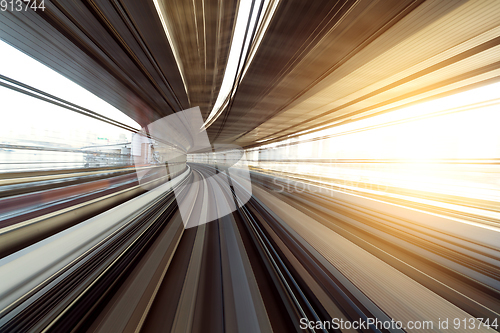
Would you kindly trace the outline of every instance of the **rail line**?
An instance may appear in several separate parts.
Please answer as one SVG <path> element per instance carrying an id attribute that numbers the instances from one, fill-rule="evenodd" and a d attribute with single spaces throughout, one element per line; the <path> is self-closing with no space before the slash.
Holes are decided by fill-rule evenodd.
<path id="1" fill-rule="evenodd" d="M 8 272 L 19 269 L 19 281 L 8 281 L 0 291 L 0 329 L 9 331 L 128 332 L 258 332 L 417 332 L 412 328 L 369 325 L 362 328 L 307 325 L 303 323 L 327 323 L 334 319 L 349 323 L 364 322 L 374 319 L 383 322 L 397 321 L 405 323 L 428 317 L 437 323 L 437 317 L 482 318 L 497 322 L 500 311 L 498 253 L 488 238 L 482 243 L 423 225 L 417 219 L 410 224 L 402 217 L 364 208 L 368 203 L 353 205 L 349 200 L 372 200 L 355 196 L 348 200 L 320 190 L 293 194 L 276 191 L 287 179 L 270 180 L 272 176 L 252 171 L 253 197 L 242 206 L 236 193 L 244 188 L 231 177 L 229 189 L 217 193 L 214 186 L 222 185 L 222 179 L 213 176 L 226 170 L 207 165 L 191 164 L 183 174 L 112 209 L 47 236 L 0 259 L 0 276 L 8 276 Z M 188 194 L 199 200 L 209 199 L 207 210 L 216 209 L 215 200 L 225 200 L 240 208 L 233 213 L 206 224 L 186 229 L 175 202 Z M 189 214 L 195 218 L 203 213 L 195 204 Z M 477 331 L 493 331 L 484 327 Z"/>

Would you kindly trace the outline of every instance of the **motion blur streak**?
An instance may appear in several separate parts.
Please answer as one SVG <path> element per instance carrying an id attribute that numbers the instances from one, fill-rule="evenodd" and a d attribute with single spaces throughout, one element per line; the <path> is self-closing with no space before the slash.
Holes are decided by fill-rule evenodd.
<path id="1" fill-rule="evenodd" d="M 495 0 L 314 0 L 98 0 L 0 1 L 0 332 L 8 332 L 434 332 L 489 332 L 500 331 L 500 35 L 500 2 Z"/>

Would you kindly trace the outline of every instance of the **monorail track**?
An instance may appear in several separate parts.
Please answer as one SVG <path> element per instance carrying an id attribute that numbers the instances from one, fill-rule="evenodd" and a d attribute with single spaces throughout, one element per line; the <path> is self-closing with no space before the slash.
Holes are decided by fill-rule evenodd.
<path id="1" fill-rule="evenodd" d="M 159 178 L 155 176 L 155 168 L 151 169 L 152 173 L 144 178 L 142 187 L 138 182 L 135 173 L 135 168 L 106 168 L 100 169 L 64 170 L 57 172 L 36 172 L 2 175 L 5 183 L 0 183 L 0 213 L 0 257 L 16 251 L 101 213 L 146 192 L 145 185 L 149 180 L 149 186 L 156 186 L 168 180 L 168 177 Z"/>
<path id="2" fill-rule="evenodd" d="M 266 175 L 252 173 L 253 195 L 250 201 L 232 213 L 209 223 L 186 229 L 176 205 L 173 191 L 158 188 L 139 196 L 121 209 L 123 220 L 112 223 L 109 218 L 118 214 L 115 210 L 76 225 L 27 248 L 27 255 L 4 257 L 0 272 L 7 267 L 23 267 L 28 277 L 32 269 L 25 265 L 45 253 L 51 256 L 50 247 L 57 246 L 67 252 L 42 263 L 40 276 L 5 286 L 0 296 L 3 310 L 0 314 L 0 329 L 15 332 L 292 332 L 418 332 L 414 329 L 368 325 L 359 329 L 315 326 L 318 322 L 365 322 L 372 318 L 383 322 L 400 321 L 404 325 L 419 318 L 449 317 L 498 319 L 498 269 L 495 249 L 479 244 L 450 242 L 451 236 L 423 229 L 406 227 L 394 217 L 377 215 L 335 200 L 319 193 L 277 193 Z M 195 164 L 174 184 L 183 190 L 175 195 L 184 196 L 189 189 L 197 191 L 196 198 L 203 199 L 205 191 L 209 198 L 214 196 L 214 189 L 200 181 L 225 170 Z M 225 198 L 238 204 L 235 189 L 239 184 L 233 182 Z M 90 239 L 78 245 L 70 240 L 77 236 Z M 429 253 L 441 256 L 448 261 L 439 261 Z M 467 275 L 458 265 L 469 268 Z M 388 275 L 392 281 L 389 285 L 384 275 Z M 493 331 L 482 327 L 476 331 Z"/>

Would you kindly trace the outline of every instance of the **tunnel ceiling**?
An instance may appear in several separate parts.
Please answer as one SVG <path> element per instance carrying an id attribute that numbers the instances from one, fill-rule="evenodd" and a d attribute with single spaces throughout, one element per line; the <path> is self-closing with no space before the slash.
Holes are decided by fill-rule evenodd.
<path id="1" fill-rule="evenodd" d="M 337 125 L 364 117 L 388 111 L 426 99 L 433 98 L 497 80 L 499 73 L 499 6 L 493 1 L 362 1 L 282 1 L 248 72 L 241 83 L 217 141 L 235 143 L 245 147 L 280 140 L 305 130 L 327 125 Z M 220 119 L 208 130 L 212 138 L 216 136 L 224 119 Z"/>
<path id="2" fill-rule="evenodd" d="M 170 33 L 175 50 L 178 54 L 179 64 L 184 75 L 191 106 L 199 106 L 204 117 L 210 112 L 217 97 L 224 73 L 231 43 L 237 7 L 237 1 L 203 0 L 188 1 L 184 0 L 159 0 L 159 5 Z"/>
<path id="3" fill-rule="evenodd" d="M 122 0 L 102 1 L 85 0 L 79 1 L 52 1 L 45 1 L 46 11 L 4 12 L 0 24 L 0 37 L 4 40 L 74 81 L 119 109 L 144 126 L 159 118 L 190 107 L 190 103 L 201 107 L 204 112 L 210 109 L 221 83 L 231 39 L 237 2 L 209 0 L 159 2 L 160 7 L 165 13 L 171 28 L 172 40 L 180 57 L 180 63 L 185 79 L 184 83 L 173 52 L 165 33 L 153 1 Z"/>
<path id="4" fill-rule="evenodd" d="M 437 0 L 433 1 L 389 0 L 317 1 L 281 0 L 254 57 L 236 92 L 233 103 L 207 130 L 213 143 L 233 143 L 246 147 L 283 139 L 320 126 L 334 126 L 498 80 L 500 69 L 498 58 L 500 37 L 499 7 L 492 1 Z M 159 0 L 158 5 L 171 35 L 172 51 L 153 1 L 121 0 L 99 1 L 46 1 L 45 12 L 6 13 L 0 24 L 1 38 L 66 76 L 115 106 L 143 125 L 179 110 L 199 105 L 205 118 L 212 108 L 220 88 L 229 53 L 238 5 L 237 1 L 209 0 Z"/>

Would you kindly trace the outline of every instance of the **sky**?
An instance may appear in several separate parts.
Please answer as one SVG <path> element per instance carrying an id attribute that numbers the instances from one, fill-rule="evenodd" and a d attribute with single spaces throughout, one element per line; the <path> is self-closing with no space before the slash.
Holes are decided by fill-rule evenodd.
<path id="1" fill-rule="evenodd" d="M 129 132 L 108 124 L 14 91 L 0 86 L 0 140 L 20 138 L 43 141 L 63 142 L 73 146 L 85 145 L 89 133 L 97 137 L 119 140 L 121 133 L 129 137 Z M 6 43 L 0 40 L 0 74 L 51 94 L 125 124 L 140 129 L 137 123 L 119 110 L 75 83 Z"/>

